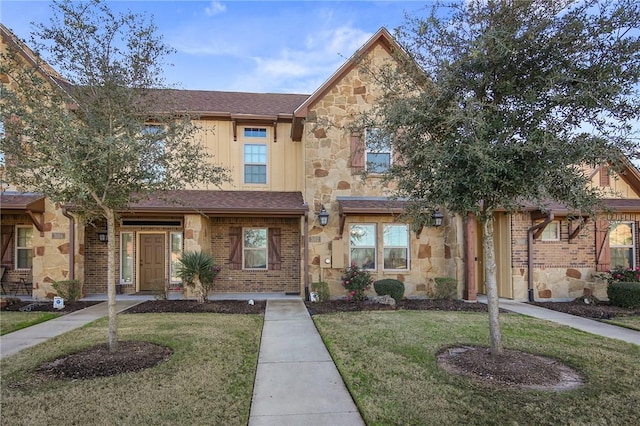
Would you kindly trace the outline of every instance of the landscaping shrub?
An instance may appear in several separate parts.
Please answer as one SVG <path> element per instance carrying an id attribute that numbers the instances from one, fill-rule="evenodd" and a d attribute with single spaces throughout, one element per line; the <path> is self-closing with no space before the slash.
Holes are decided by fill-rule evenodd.
<path id="1" fill-rule="evenodd" d="M 316 292 L 318 295 L 318 302 L 324 302 L 329 300 L 330 298 L 330 293 L 328 285 L 328 283 L 327 283 L 323 281 L 319 282 L 315 282 L 311 284 L 311 290 L 312 292 Z"/>
<path id="2" fill-rule="evenodd" d="M 178 275 L 183 281 L 183 283 L 194 289 L 197 301 L 203 304 L 207 298 L 208 293 L 213 287 L 214 282 L 221 269 L 218 265 L 217 267 L 213 258 L 210 254 L 199 251 L 197 252 L 184 252 L 182 256 L 179 260 L 180 266 L 178 270 Z"/>
<path id="3" fill-rule="evenodd" d="M 76 301 L 81 298 L 82 294 L 81 286 L 79 280 L 75 279 L 69 280 L 55 281 L 52 285 L 56 291 L 58 296 L 62 298 L 67 302 L 71 303 Z"/>
<path id="4" fill-rule="evenodd" d="M 377 295 L 379 296 L 390 295 L 394 300 L 399 301 L 404 297 L 405 286 L 401 281 L 394 279 L 383 279 L 374 282 L 374 289 Z"/>
<path id="5" fill-rule="evenodd" d="M 606 272 L 596 274 L 596 277 L 606 280 L 609 285 L 616 282 L 640 282 L 640 268 L 633 269 L 631 268 L 624 268 L 618 267 Z"/>
<path id="6" fill-rule="evenodd" d="M 361 269 L 356 263 L 352 263 L 349 267 L 345 269 L 342 278 L 342 285 L 348 292 L 346 299 L 348 301 L 362 301 L 367 299 L 365 293 L 369 288 L 373 281 L 368 271 Z"/>
<path id="7" fill-rule="evenodd" d="M 640 307 L 640 283 L 636 282 L 615 282 L 608 285 L 607 290 L 607 294 L 611 305 L 626 308 L 633 308 Z"/>
<path id="8" fill-rule="evenodd" d="M 455 278 L 447 277 L 436 277 L 434 279 L 435 285 L 434 298 L 439 299 L 445 299 L 449 300 L 457 298 L 457 281 Z"/>

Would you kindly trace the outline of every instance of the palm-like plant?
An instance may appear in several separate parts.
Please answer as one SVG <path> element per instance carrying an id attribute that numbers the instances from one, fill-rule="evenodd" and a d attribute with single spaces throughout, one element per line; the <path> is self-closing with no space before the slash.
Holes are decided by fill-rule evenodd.
<path id="1" fill-rule="evenodd" d="M 200 251 L 196 252 L 184 252 L 179 260 L 180 266 L 178 271 L 178 275 L 183 281 L 183 283 L 194 289 L 195 296 L 199 303 L 204 303 L 208 293 L 213 287 L 213 283 L 221 268 L 216 266 L 213 258 L 210 254 Z"/>

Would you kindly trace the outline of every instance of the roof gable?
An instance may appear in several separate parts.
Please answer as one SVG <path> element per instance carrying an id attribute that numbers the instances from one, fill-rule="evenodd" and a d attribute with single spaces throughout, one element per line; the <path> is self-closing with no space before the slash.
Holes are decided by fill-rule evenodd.
<path id="1" fill-rule="evenodd" d="M 337 82 L 344 78 L 352 69 L 358 65 L 359 59 L 372 51 L 376 46 L 381 45 L 389 54 L 402 49 L 388 31 L 384 27 L 379 30 L 359 49 L 320 87 L 303 103 L 294 111 L 294 120 L 307 117 L 309 110 L 315 103 L 329 92 Z M 300 140 L 300 139 L 297 134 L 294 140 Z"/>

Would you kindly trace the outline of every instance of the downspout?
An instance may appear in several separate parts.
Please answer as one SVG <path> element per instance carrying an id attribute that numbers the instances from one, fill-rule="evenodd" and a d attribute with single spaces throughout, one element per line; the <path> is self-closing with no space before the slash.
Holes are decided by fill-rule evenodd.
<path id="1" fill-rule="evenodd" d="M 550 222 L 554 220 L 554 214 L 550 212 L 547 216 L 544 221 L 540 223 L 535 225 L 528 229 L 527 250 L 528 283 L 528 302 L 534 302 L 533 273 L 533 252 L 534 232 L 540 229 L 544 229 Z"/>
<path id="2" fill-rule="evenodd" d="M 310 301 L 309 280 L 309 229 L 308 231 L 309 224 L 309 220 L 308 211 L 305 212 L 303 229 L 304 249 L 303 257 L 304 265 L 304 301 Z"/>
<path id="3" fill-rule="evenodd" d="M 71 280 L 75 279 L 75 218 L 70 214 L 68 212 L 66 207 L 63 207 L 62 212 L 64 216 L 68 218 L 70 223 L 69 234 L 69 279 Z"/>

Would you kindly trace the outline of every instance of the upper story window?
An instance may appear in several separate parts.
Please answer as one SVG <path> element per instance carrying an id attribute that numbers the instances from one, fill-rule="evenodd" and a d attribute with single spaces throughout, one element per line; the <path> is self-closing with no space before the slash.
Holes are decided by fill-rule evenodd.
<path id="1" fill-rule="evenodd" d="M 267 184 L 267 148 L 266 144 L 244 144 L 244 183 L 257 184 Z"/>
<path id="2" fill-rule="evenodd" d="M 243 228 L 243 263 L 244 269 L 267 269 L 267 228 Z"/>
<path id="3" fill-rule="evenodd" d="M 612 224 L 609 236 L 609 243 L 611 263 L 611 268 L 635 268 L 635 238 L 635 227 L 633 222 L 620 222 Z"/>
<path id="4" fill-rule="evenodd" d="M 391 165 L 392 157 L 391 142 L 388 138 L 384 137 L 378 129 L 372 128 L 374 129 L 367 129 L 365 136 L 365 162 L 367 171 L 371 173 L 383 173 L 387 171 Z"/>
<path id="5" fill-rule="evenodd" d="M 243 133 L 245 138 L 266 138 L 267 136 L 267 129 L 265 128 L 244 128 L 244 133 Z"/>
<path id="6" fill-rule="evenodd" d="M 552 221 L 547 224 L 540 237 L 541 241 L 560 241 L 560 221 Z"/>
<path id="7" fill-rule="evenodd" d="M 29 269 L 32 267 L 33 247 L 33 228 L 30 226 L 16 226 L 16 254 L 15 258 L 16 260 L 16 269 Z"/>
<path id="8" fill-rule="evenodd" d="M 409 263 L 409 232 L 408 225 L 404 224 L 385 224 L 383 227 L 383 241 L 384 269 L 408 269 Z"/>
<path id="9" fill-rule="evenodd" d="M 142 130 L 142 135 L 146 140 L 146 151 L 141 154 L 140 161 L 142 169 L 146 171 L 149 181 L 156 182 L 164 180 L 166 170 L 164 165 L 165 157 L 165 147 L 164 132 L 162 127 L 154 125 L 148 125 Z"/>
<path id="10" fill-rule="evenodd" d="M 376 269 L 376 224 L 351 224 L 349 228 L 350 244 L 350 263 L 354 263 L 364 269 L 372 270 Z"/>

